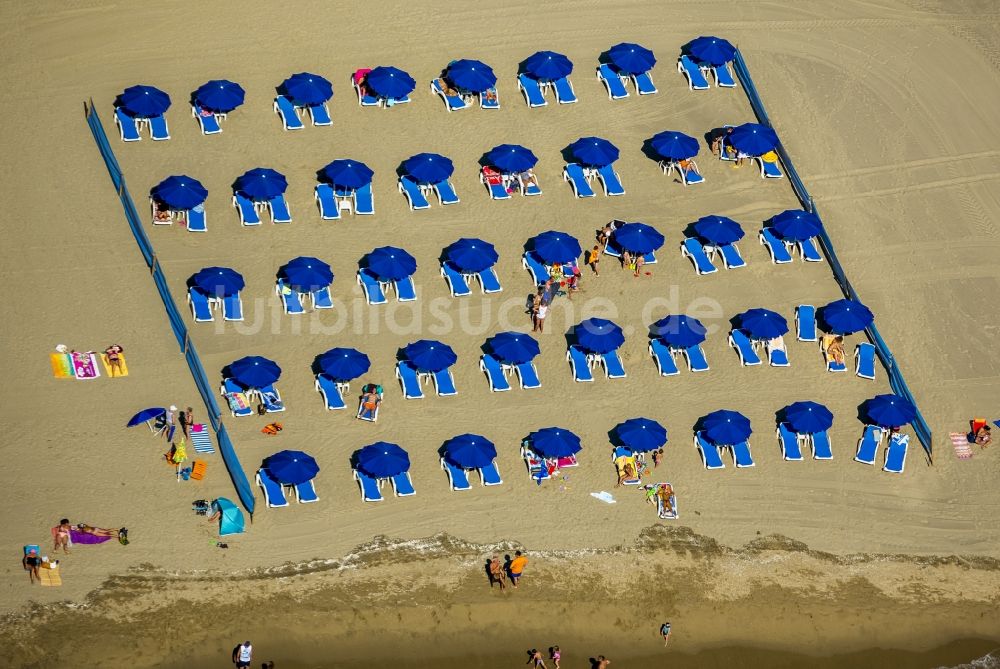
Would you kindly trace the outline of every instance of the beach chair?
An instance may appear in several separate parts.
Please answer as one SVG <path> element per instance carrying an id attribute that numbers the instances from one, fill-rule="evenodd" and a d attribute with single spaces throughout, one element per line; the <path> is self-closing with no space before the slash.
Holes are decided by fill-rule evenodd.
<path id="1" fill-rule="evenodd" d="M 529 271 L 536 285 L 541 285 L 546 283 L 550 277 L 550 273 L 547 267 L 541 261 L 533 251 L 528 251 L 523 254 L 522 260 L 522 264 L 525 269 Z"/>
<path id="2" fill-rule="evenodd" d="M 873 380 L 875 379 L 875 367 L 876 351 L 874 346 L 867 342 L 862 342 L 857 345 L 855 349 L 855 367 L 857 376 L 863 378 Z"/>
<path id="3" fill-rule="evenodd" d="M 510 390 L 511 388 L 505 376 L 503 366 L 498 359 L 488 353 L 484 353 L 481 358 L 480 363 L 480 368 L 486 375 L 490 383 L 491 392 L 502 392 Z"/>
<path id="4" fill-rule="evenodd" d="M 546 106 L 547 103 L 540 87 L 538 81 L 522 73 L 518 75 L 518 87 L 524 96 L 526 102 L 530 108 Z"/>
<path id="5" fill-rule="evenodd" d="M 244 321 L 243 313 L 242 302 L 239 292 L 235 294 L 223 297 L 222 302 L 224 321 Z"/>
<path id="6" fill-rule="evenodd" d="M 323 398 L 326 410 L 338 410 L 345 409 L 346 405 L 341 392 L 341 385 L 326 375 L 321 373 L 316 375 L 315 388 Z"/>
<path id="7" fill-rule="evenodd" d="M 759 234 L 759 242 L 768 250 L 772 264 L 783 264 L 792 262 L 793 259 L 785 243 L 776 237 L 770 228 L 763 228 Z"/>
<path id="8" fill-rule="evenodd" d="M 441 264 L 441 275 L 446 279 L 452 296 L 459 297 L 471 295 L 471 290 L 467 283 L 464 275 L 453 267 L 446 261 Z"/>
<path id="9" fill-rule="evenodd" d="M 534 182 L 526 185 L 519 175 L 517 176 L 517 180 L 520 192 L 522 196 L 527 196 L 529 197 L 542 195 L 543 191 L 538 184 L 537 178 L 531 170 L 527 171 L 534 178 Z"/>
<path id="10" fill-rule="evenodd" d="M 255 412 L 249 404 L 245 389 L 240 386 L 230 379 L 225 378 L 219 392 L 227 401 L 231 414 L 235 417 L 243 417 L 253 415 Z"/>
<path id="11" fill-rule="evenodd" d="M 368 502 L 379 502 L 383 500 L 380 490 L 380 484 L 378 480 L 371 477 L 356 469 L 353 472 L 354 477 L 359 483 L 360 488 L 363 501 Z"/>
<path id="12" fill-rule="evenodd" d="M 828 351 L 830 345 L 834 338 L 834 335 L 824 335 L 819 343 L 827 365 L 827 371 L 837 373 L 842 372 L 846 372 L 847 368 L 846 364 L 841 362 L 837 362 L 833 357 L 829 356 Z"/>
<path id="13" fill-rule="evenodd" d="M 192 312 L 192 316 L 195 322 L 210 322 L 214 321 L 214 316 L 212 310 L 212 301 L 207 295 L 192 287 L 188 289 L 187 300 Z"/>
<path id="14" fill-rule="evenodd" d="M 282 485 L 272 477 L 266 468 L 262 468 L 257 471 L 255 479 L 257 483 L 260 487 L 264 496 L 266 505 L 270 508 L 279 508 L 289 506 Z"/>
<path id="15" fill-rule="evenodd" d="M 610 164 L 598 168 L 597 173 L 603 187 L 606 196 L 617 196 L 624 195 L 625 191 L 620 181 L 619 176 Z"/>
<path id="16" fill-rule="evenodd" d="M 370 422 L 377 422 L 381 404 L 382 394 L 380 391 L 378 394 L 379 401 L 375 403 L 374 408 L 366 408 L 364 400 L 362 398 L 359 402 L 356 418 Z M 343 384 L 346 388 L 348 384 Z"/>
<path id="17" fill-rule="evenodd" d="M 777 162 L 764 160 L 762 156 L 757 156 L 752 159 L 759 162 L 761 178 L 783 178 L 783 174 L 778 166 Z"/>
<path id="18" fill-rule="evenodd" d="M 392 477 L 391 479 L 394 495 L 398 497 L 403 497 L 415 495 L 415 490 L 413 486 L 408 472 L 403 472 Z"/>
<path id="19" fill-rule="evenodd" d="M 480 283 L 481 289 L 484 294 L 492 294 L 502 292 L 503 289 L 493 267 L 489 267 L 477 273 Z"/>
<path id="20" fill-rule="evenodd" d="M 822 262 L 823 258 L 812 239 L 806 239 L 798 242 L 798 246 L 802 260 L 808 262 Z"/>
<path id="21" fill-rule="evenodd" d="M 581 166 L 575 163 L 570 163 L 565 166 L 563 174 L 564 180 L 572 186 L 574 194 L 577 198 L 595 197 L 595 194 Z"/>
<path id="22" fill-rule="evenodd" d="M 354 204 L 354 212 L 358 215 L 374 215 L 374 210 L 373 195 L 371 181 L 356 189 L 353 194 Z"/>
<path id="23" fill-rule="evenodd" d="M 812 305 L 805 304 L 797 306 L 795 312 L 796 336 L 798 341 L 812 342 L 817 341 L 816 308 Z"/>
<path id="24" fill-rule="evenodd" d="M 191 105 L 192 116 L 198 120 L 201 131 L 203 135 L 208 135 L 221 133 L 222 129 L 217 115 L 213 113 L 202 114 L 203 110 L 198 105 Z"/>
<path id="25" fill-rule="evenodd" d="M 716 247 L 722 256 L 725 267 L 729 269 L 741 268 L 747 265 L 735 243 L 731 243 Z"/>
<path id="26" fill-rule="evenodd" d="M 779 337 L 766 341 L 765 346 L 768 356 L 770 366 L 775 367 L 786 367 L 790 366 L 788 356 L 783 337 Z"/>
<path id="27" fill-rule="evenodd" d="M 433 377 L 437 395 L 440 396 L 452 396 L 457 394 L 457 389 L 455 385 L 453 376 L 450 368 L 446 368 L 433 373 Z"/>
<path id="28" fill-rule="evenodd" d="M 686 76 L 690 90 L 706 90 L 710 88 L 709 83 L 700 69 L 688 56 L 682 55 L 679 60 L 677 67 L 678 71 Z"/>
<path id="29" fill-rule="evenodd" d="M 394 282 L 394 287 L 398 302 L 404 302 L 415 301 L 417 297 L 414 284 L 411 276 L 408 276 Z"/>
<path id="30" fill-rule="evenodd" d="M 482 485 L 487 486 L 495 486 L 503 483 L 495 460 L 478 470 L 479 472 Z"/>
<path id="31" fill-rule="evenodd" d="M 531 450 L 529 446 L 522 444 L 521 449 L 521 456 L 525 462 L 528 473 L 530 478 L 539 482 L 551 477 L 547 467 L 545 460 Z"/>
<path id="32" fill-rule="evenodd" d="M 352 77 L 352 84 L 358 96 L 359 106 L 378 106 L 381 104 L 379 98 L 372 94 L 362 80 L 359 81 L 357 77 Z"/>
<path id="33" fill-rule="evenodd" d="M 594 378 L 591 371 L 588 357 L 583 350 L 574 345 L 569 347 L 566 357 L 571 365 L 575 382 L 592 382 Z"/>
<path id="34" fill-rule="evenodd" d="M 483 109 L 500 109 L 500 104 L 499 97 L 497 88 L 494 86 L 479 94 L 480 106 Z"/>
<path id="35" fill-rule="evenodd" d="M 653 82 L 649 71 L 631 75 L 634 84 L 639 95 L 648 95 L 657 93 L 658 91 Z"/>
<path id="36" fill-rule="evenodd" d="M 285 407 L 282 401 L 280 394 L 273 384 L 267 386 L 258 390 L 258 394 L 268 413 L 276 413 L 285 411 Z"/>
<path id="37" fill-rule="evenodd" d="M 271 212 L 272 222 L 276 224 L 285 223 L 290 223 L 292 220 L 288 205 L 283 193 L 268 201 L 268 206 Z"/>
<path id="38" fill-rule="evenodd" d="M 238 192 L 234 194 L 233 203 L 239 214 L 242 226 L 255 226 L 261 224 L 261 220 L 257 212 L 254 202 L 246 197 Z"/>
<path id="39" fill-rule="evenodd" d="M 727 64 L 713 66 L 712 69 L 714 75 L 716 86 L 721 87 L 734 88 L 736 87 L 736 83 L 729 69 Z"/>
<path id="40" fill-rule="evenodd" d="M 400 192 L 406 196 L 411 210 L 420 210 L 429 208 L 430 205 L 419 185 L 414 180 L 404 174 L 400 177 L 398 187 Z"/>
<path id="41" fill-rule="evenodd" d="M 404 394 L 404 399 L 422 399 L 424 396 L 416 369 L 410 365 L 407 361 L 398 361 L 396 368 L 396 376 L 399 380 Z"/>
<path id="42" fill-rule="evenodd" d="M 710 470 L 721 469 L 725 467 L 717 446 L 713 443 L 707 440 L 701 431 L 697 431 L 694 436 L 694 443 L 701 455 L 705 468 Z"/>
<path id="43" fill-rule="evenodd" d="M 621 99 L 629 96 L 628 90 L 626 89 L 621 77 L 607 64 L 602 63 L 596 70 L 597 79 L 603 82 L 608 92 L 609 99 L 614 100 Z"/>
<path id="44" fill-rule="evenodd" d="M 319 498 L 316 492 L 312 480 L 311 480 L 297 484 L 294 487 L 296 498 L 299 503 L 310 503 L 319 501 Z"/>
<path id="45" fill-rule="evenodd" d="M 520 363 L 515 366 L 519 381 L 521 389 L 532 389 L 541 387 L 541 383 L 536 369 L 532 361 Z"/>
<path id="46" fill-rule="evenodd" d="M 563 77 L 554 81 L 553 84 L 557 100 L 561 104 L 570 104 L 578 102 L 578 100 L 569 77 Z"/>
<path id="47" fill-rule="evenodd" d="M 335 197 L 335 191 L 331 185 L 324 183 L 318 183 L 315 188 L 315 198 L 322 220 L 337 220 L 341 218 L 339 207 Z"/>
<path id="48" fill-rule="evenodd" d="M 556 458 L 557 466 L 558 469 L 569 468 L 578 466 L 579 464 L 575 455 L 570 455 L 568 456 L 563 456 Z"/>
<path id="49" fill-rule="evenodd" d="M 375 276 L 366 268 L 361 268 L 357 274 L 357 282 L 363 289 L 365 294 L 366 300 L 369 305 L 378 305 L 385 304 L 387 300 L 382 289 L 381 284 Z"/>
<path id="50" fill-rule="evenodd" d="M 480 174 L 480 180 L 487 188 L 490 194 L 491 199 L 498 200 L 503 200 L 511 198 L 507 188 L 501 175 L 497 173 L 488 175 L 481 171 Z"/>
<path id="51" fill-rule="evenodd" d="M 282 301 L 283 307 L 286 314 L 294 315 L 301 314 L 305 312 L 301 299 L 300 293 L 293 288 L 288 286 L 286 291 L 286 286 L 283 280 L 279 278 L 276 283 L 275 292 Z"/>
<path id="52" fill-rule="evenodd" d="M 151 139 L 155 141 L 160 141 L 169 140 L 170 136 L 167 123 L 165 116 L 161 115 L 150 117 L 148 120 L 150 131 Z"/>
<path id="53" fill-rule="evenodd" d="M 461 202 L 449 180 L 443 180 L 433 185 L 433 187 L 439 199 L 440 205 L 449 205 Z"/>
<path id="54" fill-rule="evenodd" d="M 126 142 L 141 141 L 142 137 L 139 131 L 139 126 L 135 118 L 131 117 L 120 108 L 116 106 L 115 110 L 114 121 L 120 132 L 121 139 Z"/>
<path id="55" fill-rule="evenodd" d="M 670 349 L 662 340 L 654 339 L 650 341 L 648 348 L 649 352 L 657 366 L 660 376 L 670 376 L 680 374 Z"/>
<path id="56" fill-rule="evenodd" d="M 694 372 L 698 372 L 709 371 L 709 366 L 705 355 L 700 345 L 694 345 L 683 350 L 687 360 L 689 371 Z"/>
<path id="57" fill-rule="evenodd" d="M 330 309 L 334 307 L 329 286 L 326 286 L 316 291 L 310 293 L 314 309 Z"/>
<path id="58" fill-rule="evenodd" d="M 284 131 L 302 129 L 304 126 L 292 101 L 283 95 L 278 95 L 274 101 L 273 108 L 275 113 L 281 118 Z"/>
<path id="59" fill-rule="evenodd" d="M 598 359 L 601 363 L 608 379 L 626 378 L 626 373 L 616 350 L 599 355 Z"/>
<path id="60" fill-rule="evenodd" d="M 885 461 L 883 471 L 893 473 L 903 473 L 905 466 L 905 460 L 909 439 L 909 435 L 901 434 L 896 434 L 890 439 L 886 450 Z"/>
<path id="61" fill-rule="evenodd" d="M 788 427 L 786 423 L 782 422 L 778 426 L 776 430 L 777 439 L 783 455 L 783 459 L 787 461 L 801 461 L 803 458 L 799 442 L 799 436 Z"/>
<path id="62" fill-rule="evenodd" d="M 668 175 L 676 169 L 684 186 L 703 183 L 705 180 L 704 176 L 699 172 L 696 164 L 693 159 L 689 159 L 689 167 L 686 169 L 682 167 L 678 161 L 668 160 L 661 160 L 658 164 L 665 175 Z"/>
<path id="63" fill-rule="evenodd" d="M 734 459 L 737 468 L 746 468 L 756 466 L 752 458 L 749 445 L 747 441 L 743 441 L 739 443 L 731 445 L 731 449 Z"/>
<path id="64" fill-rule="evenodd" d="M 447 473 L 451 490 L 454 491 L 466 491 L 471 489 L 471 485 L 468 479 L 467 471 L 463 468 L 456 465 L 447 460 L 443 456 L 440 460 L 442 469 Z"/>
<path id="65" fill-rule="evenodd" d="M 327 105 L 324 103 L 316 105 L 307 106 L 313 125 L 316 126 L 328 126 L 332 125 L 332 120 Z"/>
<path id="66" fill-rule="evenodd" d="M 824 431 L 815 433 L 811 435 L 811 439 L 813 450 L 813 458 L 817 460 L 829 460 L 833 459 L 831 443 L 828 431 Z"/>
<path id="67" fill-rule="evenodd" d="M 464 109 L 469 106 L 465 99 L 460 95 L 447 95 L 441 87 L 438 79 L 435 79 L 430 82 L 430 89 L 432 93 L 440 96 L 445 103 L 448 112 Z"/>
<path id="68" fill-rule="evenodd" d="M 207 232 L 207 215 L 203 204 L 199 204 L 186 212 L 187 228 L 188 232 Z"/>
<path id="69" fill-rule="evenodd" d="M 739 329 L 735 329 L 730 332 L 728 339 L 729 344 L 738 353 L 742 367 L 761 365 L 762 361 L 744 332 Z"/>
<path id="70" fill-rule="evenodd" d="M 698 239 L 692 237 L 688 237 L 682 242 L 681 249 L 682 256 L 689 258 L 691 260 L 698 275 L 704 275 L 713 273 L 718 270 L 712 263 L 705 251 L 704 247 Z"/>
<path id="71" fill-rule="evenodd" d="M 866 425 L 862 438 L 858 441 L 858 447 L 856 455 L 854 459 L 862 464 L 874 465 L 878 446 L 882 436 L 882 432 L 881 428 L 871 425 Z"/>

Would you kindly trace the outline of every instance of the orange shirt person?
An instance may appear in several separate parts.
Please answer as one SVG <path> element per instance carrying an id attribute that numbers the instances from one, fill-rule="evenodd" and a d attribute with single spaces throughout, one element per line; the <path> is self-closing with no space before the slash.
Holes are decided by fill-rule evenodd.
<path id="1" fill-rule="evenodd" d="M 523 555 L 521 551 L 516 551 L 515 556 L 510 563 L 508 569 L 512 584 L 514 588 L 518 588 L 518 581 L 522 575 L 524 569 L 528 562 L 528 559 Z"/>

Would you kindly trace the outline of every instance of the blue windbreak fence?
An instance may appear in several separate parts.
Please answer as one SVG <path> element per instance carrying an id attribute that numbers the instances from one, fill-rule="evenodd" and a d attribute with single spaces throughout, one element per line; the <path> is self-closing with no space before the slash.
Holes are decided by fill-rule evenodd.
<path id="1" fill-rule="evenodd" d="M 906 383 L 891 351 L 879 332 L 877 327 L 874 323 L 866 329 L 866 334 L 874 346 L 878 357 L 885 368 L 893 391 L 911 402 L 916 406 L 916 402 Z M 769 127 L 773 127 L 758 93 L 741 52 L 737 49 L 734 62 L 734 68 L 757 118 L 760 123 Z M 861 301 L 856 291 L 848 279 L 834 249 L 833 244 L 824 226 L 819 236 L 820 242 L 836 280 L 844 293 L 849 298 Z M 819 213 L 812 198 L 806 189 L 783 145 L 780 141 L 776 149 L 790 182 L 803 208 L 814 213 L 819 218 Z M 929 426 L 918 408 L 916 417 L 912 423 L 914 431 L 928 455 L 929 459 L 933 462 L 932 444 L 932 434 Z"/>
<path id="2" fill-rule="evenodd" d="M 198 391 L 204 402 L 222 457 L 241 502 L 251 517 L 256 506 L 252 488 L 240 463 L 233 444 L 221 419 L 220 410 L 195 347 L 189 336 L 187 328 L 173 298 L 153 247 L 142 226 L 141 220 L 126 186 L 124 175 L 111 148 L 102 124 L 92 102 L 85 104 L 86 119 L 122 204 L 126 219 L 141 253 L 149 269 L 166 311 L 170 325 L 188 365 Z"/>

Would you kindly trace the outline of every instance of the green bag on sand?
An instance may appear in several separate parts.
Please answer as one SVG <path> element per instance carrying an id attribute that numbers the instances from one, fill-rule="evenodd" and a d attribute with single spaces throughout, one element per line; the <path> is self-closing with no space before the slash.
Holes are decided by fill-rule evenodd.
<path id="1" fill-rule="evenodd" d="M 130 543 L 128 537 L 128 532 L 127 528 L 123 527 L 119 531 L 118 537 L 119 541 L 122 545 L 127 545 Z"/>

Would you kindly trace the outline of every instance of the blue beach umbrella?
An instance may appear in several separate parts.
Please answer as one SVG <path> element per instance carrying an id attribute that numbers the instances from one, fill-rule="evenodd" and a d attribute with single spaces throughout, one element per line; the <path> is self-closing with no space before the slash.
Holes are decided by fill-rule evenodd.
<path id="1" fill-rule="evenodd" d="M 722 245 L 733 243 L 743 238 L 744 232 L 738 223 L 727 217 L 715 215 L 709 215 L 698 219 L 693 225 L 694 230 L 706 243 Z"/>
<path id="2" fill-rule="evenodd" d="M 320 75 L 304 72 L 294 74 L 281 83 L 280 90 L 298 106 L 310 106 L 323 104 L 333 96 L 332 83 Z"/>
<path id="3" fill-rule="evenodd" d="M 613 64 L 621 71 L 634 74 L 639 74 L 649 71 L 656 64 L 656 59 L 652 51 L 640 45 L 632 43 L 619 43 L 609 49 L 608 56 Z"/>
<path id="4" fill-rule="evenodd" d="M 534 338 L 527 334 L 510 331 L 499 333 L 488 340 L 487 345 L 494 355 L 502 362 L 510 364 L 521 364 L 533 360 L 540 352 L 539 344 Z"/>
<path id="5" fill-rule="evenodd" d="M 621 444 L 635 452 L 648 452 L 662 447 L 667 441 L 667 431 L 659 422 L 646 418 L 633 418 L 618 424 L 614 429 L 615 436 Z"/>
<path id="6" fill-rule="evenodd" d="M 284 175 L 270 168 L 253 168 L 236 179 L 235 186 L 236 190 L 253 200 L 266 201 L 283 194 L 287 188 L 287 180 Z"/>
<path id="7" fill-rule="evenodd" d="M 388 98 L 402 98 L 414 90 L 416 81 L 406 72 L 394 67 L 384 66 L 379 66 L 370 71 L 366 76 L 365 82 L 377 95 Z"/>
<path id="8" fill-rule="evenodd" d="M 214 266 L 201 269 L 191 277 L 191 284 L 203 293 L 211 297 L 225 297 L 235 295 L 245 287 L 245 282 L 241 274 L 230 268 Z"/>
<path id="9" fill-rule="evenodd" d="M 220 523 L 219 536 L 223 536 L 242 533 L 245 528 L 245 520 L 242 511 L 230 500 L 223 497 L 219 497 L 214 500 L 213 505 L 220 513 Z"/>
<path id="10" fill-rule="evenodd" d="M 701 36 L 688 43 L 687 48 L 688 53 L 700 62 L 718 66 L 734 60 L 736 49 L 729 41 L 722 38 L 711 36 Z"/>
<path id="11" fill-rule="evenodd" d="M 609 320 L 598 318 L 590 318 L 582 321 L 573 329 L 577 345 L 586 350 L 595 353 L 607 353 L 617 349 L 624 343 L 625 337 L 621 327 Z"/>
<path id="12" fill-rule="evenodd" d="M 142 423 L 146 423 L 157 418 L 167 412 L 163 407 L 154 407 L 141 410 L 137 413 L 127 422 L 126 427 L 132 427 Z"/>
<path id="13" fill-rule="evenodd" d="M 450 346 L 435 340 L 419 340 L 407 345 L 402 352 L 411 365 L 420 371 L 437 372 L 449 367 L 457 361 L 457 356 Z"/>
<path id="14" fill-rule="evenodd" d="M 272 384 L 280 378 L 281 369 L 275 362 L 260 356 L 248 356 L 235 361 L 229 365 L 229 371 L 230 377 L 239 384 L 248 388 L 262 388 Z"/>
<path id="15" fill-rule="evenodd" d="M 539 161 L 532 151 L 521 145 L 503 144 L 495 147 L 489 151 L 486 157 L 490 164 L 503 172 L 516 173 L 530 170 Z"/>
<path id="16" fill-rule="evenodd" d="M 380 279 L 390 281 L 401 280 L 414 274 L 417 267 L 415 259 L 407 252 L 401 248 L 387 246 L 376 248 L 367 255 L 366 267 Z"/>
<path id="17" fill-rule="evenodd" d="M 446 76 L 457 88 L 476 93 L 480 93 L 496 86 L 497 79 L 491 67 L 477 60 L 462 59 L 453 62 L 448 66 Z"/>
<path id="18" fill-rule="evenodd" d="M 129 115 L 134 117 L 145 118 L 155 117 L 165 113 L 171 104 L 170 96 L 163 91 L 151 86 L 143 85 L 137 85 L 125 89 L 118 97 L 117 104 Z"/>
<path id="19" fill-rule="evenodd" d="M 479 435 L 466 433 L 455 437 L 445 442 L 444 447 L 446 458 L 454 464 L 467 469 L 477 469 L 489 465 L 498 455 L 494 444 L 483 436 Z"/>
<path id="20" fill-rule="evenodd" d="M 801 434 L 813 434 L 827 430 L 833 425 L 833 414 L 823 405 L 809 401 L 799 401 L 785 407 L 783 411 L 785 419 L 794 432 Z"/>
<path id="21" fill-rule="evenodd" d="M 669 315 L 653 323 L 653 328 L 658 337 L 671 346 L 678 348 L 688 348 L 702 343 L 706 338 L 707 329 L 699 320 L 685 315 Z"/>
<path id="22" fill-rule="evenodd" d="M 819 310 L 819 315 L 822 322 L 829 331 L 835 334 L 849 334 L 863 330 L 873 322 L 874 316 L 868 307 L 857 301 L 845 298 L 830 303 Z"/>
<path id="23" fill-rule="evenodd" d="M 279 482 L 288 485 L 297 485 L 312 480 L 318 473 L 320 469 L 314 458 L 306 453 L 295 450 L 283 450 L 268 457 L 264 463 L 269 473 Z"/>
<path id="24" fill-rule="evenodd" d="M 573 455 L 581 450 L 580 438 L 571 431 L 556 427 L 549 427 L 530 433 L 528 438 L 530 442 L 532 450 L 544 457 L 565 457 Z"/>
<path id="25" fill-rule="evenodd" d="M 337 381 L 349 381 L 364 375 L 370 368 L 371 364 L 367 355 L 353 348 L 346 348 L 338 347 L 333 348 L 318 356 L 317 363 L 322 372 L 329 377 Z"/>
<path id="26" fill-rule="evenodd" d="M 355 460 L 359 469 L 368 475 L 375 478 L 388 478 L 408 471 L 410 467 L 410 460 L 407 452 L 396 444 L 380 441 L 364 447 L 355 453 Z"/>
<path id="27" fill-rule="evenodd" d="M 454 166 L 450 159 L 441 155 L 432 153 L 420 153 L 409 158 L 405 161 L 403 166 L 407 173 L 417 181 L 423 183 L 437 183 L 449 178 L 454 171 Z"/>
<path id="28" fill-rule="evenodd" d="M 612 235 L 615 242 L 620 247 L 634 253 L 647 254 L 660 248 L 665 240 L 664 236 L 654 228 L 641 222 L 629 222 L 615 229 Z"/>
<path id="29" fill-rule="evenodd" d="M 875 424 L 882 427 L 898 427 L 910 423 L 916 416 L 916 408 L 910 401 L 896 394 L 884 394 L 875 396 L 864 403 L 865 415 Z"/>
<path id="30" fill-rule="evenodd" d="M 570 262 L 578 258 L 583 251 L 577 239 L 566 233 L 557 231 L 547 231 L 536 236 L 533 241 L 533 248 L 535 252 L 545 263 L 558 264 Z"/>
<path id="31" fill-rule="evenodd" d="M 334 277 L 332 270 L 328 264 L 314 257 L 301 256 L 293 259 L 281 268 L 280 275 L 285 278 L 291 286 L 298 289 L 302 292 L 314 292 L 330 285 Z"/>
<path id="32" fill-rule="evenodd" d="M 787 210 L 771 218 L 771 227 L 780 238 L 790 241 L 799 241 L 813 238 L 822 231 L 822 223 L 815 214 L 802 210 Z"/>
<path id="33" fill-rule="evenodd" d="M 569 75 L 573 69 L 573 63 L 564 55 L 550 51 L 539 51 L 528 57 L 525 62 L 524 69 L 528 75 L 538 80 L 556 80 Z"/>
<path id="34" fill-rule="evenodd" d="M 493 266 L 497 261 L 499 256 L 493 245 L 480 239 L 470 238 L 461 238 L 447 247 L 444 252 L 447 260 L 460 271 L 477 273 Z"/>
<path id="35" fill-rule="evenodd" d="M 685 160 L 693 157 L 699 153 L 699 144 L 696 139 L 680 132 L 674 131 L 663 131 L 653 136 L 650 141 L 652 148 L 662 157 L 669 160 Z"/>
<path id="36" fill-rule="evenodd" d="M 751 339 L 772 339 L 785 334 L 789 329 L 785 318 L 774 311 L 760 308 L 755 308 L 744 312 L 737 317 L 741 328 Z"/>
<path id="37" fill-rule="evenodd" d="M 736 444 L 746 440 L 752 433 L 750 420 L 740 413 L 729 410 L 718 410 L 705 416 L 702 423 L 706 437 L 715 444 L 724 445 Z"/>
<path id="38" fill-rule="evenodd" d="M 242 105 L 245 99 L 245 91 L 239 84 L 228 80 L 211 80 L 199 87 L 194 94 L 195 101 L 201 108 L 220 113 L 227 113 Z"/>
<path id="39" fill-rule="evenodd" d="M 152 188 L 151 193 L 152 197 L 159 202 L 174 210 L 189 210 L 201 204 L 206 200 L 208 193 L 207 189 L 197 180 L 185 175 L 175 175 L 168 177 Z"/>
<path id="40" fill-rule="evenodd" d="M 582 137 L 569 146 L 570 151 L 577 160 L 583 164 L 591 166 L 601 167 L 611 164 L 619 158 L 619 150 L 608 140 L 597 137 Z"/>
<path id="41" fill-rule="evenodd" d="M 739 151 L 750 156 L 759 156 L 775 148 L 779 140 L 774 130 L 766 126 L 754 123 L 747 123 L 736 127 L 727 137 L 727 141 Z"/>
<path id="42" fill-rule="evenodd" d="M 367 165 L 359 161 L 347 159 L 340 159 L 332 161 L 321 170 L 322 176 L 332 184 L 350 189 L 356 189 L 371 183 L 374 173 Z"/>

